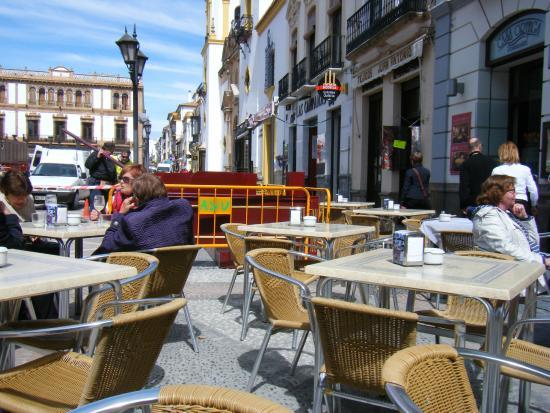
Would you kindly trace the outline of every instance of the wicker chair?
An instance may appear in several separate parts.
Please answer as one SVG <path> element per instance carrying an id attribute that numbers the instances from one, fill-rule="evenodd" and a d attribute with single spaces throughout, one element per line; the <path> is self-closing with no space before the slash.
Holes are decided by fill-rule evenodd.
<path id="1" fill-rule="evenodd" d="M 330 223 L 334 224 L 339 223 L 337 224 L 342 224 L 346 223 L 346 219 L 344 213 L 347 209 L 346 208 L 336 207 L 331 206 L 330 211 Z"/>
<path id="2" fill-rule="evenodd" d="M 188 384 L 190 385 L 170 385 L 138 391 L 111 397 L 75 409 L 72 413 L 119 413 L 126 412 L 129 408 L 147 405 L 153 405 L 153 411 L 157 413 L 165 412 L 180 413 L 194 413 L 198 412 L 221 413 L 291 413 L 288 409 L 269 400 L 249 393 L 227 388 L 202 385 Z"/>
<path id="3" fill-rule="evenodd" d="M 450 346 L 437 344 L 411 347 L 397 352 L 386 361 L 382 371 L 382 375 L 387 394 L 401 412 L 407 413 L 472 412 L 479 412 L 477 407 L 462 356 L 472 358 L 497 362 L 503 366 L 512 367 L 546 380 L 550 380 L 550 372 L 539 369 L 493 355 L 473 350 L 461 349 L 457 350 Z"/>
<path id="4" fill-rule="evenodd" d="M 474 250 L 473 232 L 464 231 L 441 231 L 440 233 L 441 237 L 443 250 L 446 252 L 452 252 L 470 250 Z"/>
<path id="5" fill-rule="evenodd" d="M 487 312 L 483 304 L 476 299 L 450 295 L 447 300 L 447 305 L 444 310 L 432 309 L 417 311 L 419 315 L 442 318 L 448 320 L 464 320 L 466 327 L 466 332 L 469 338 L 476 341 L 482 341 L 485 333 L 485 329 L 487 321 Z M 513 260 L 513 257 L 502 254 L 479 251 L 458 251 L 454 253 L 463 256 L 468 256 L 488 258 L 504 260 Z M 435 324 L 428 326 L 423 326 L 422 331 L 436 333 L 436 341 L 439 341 L 438 335 L 446 335 L 446 326 Z"/>
<path id="6" fill-rule="evenodd" d="M 247 232 L 238 230 L 239 226 L 245 224 L 237 223 L 227 223 L 220 226 L 221 230 L 224 232 L 228 245 L 233 257 L 235 268 L 228 290 L 225 297 L 221 312 L 223 314 L 234 286 L 238 273 L 244 273 L 245 255 L 245 251 L 244 238 Z"/>
<path id="7" fill-rule="evenodd" d="M 343 212 L 346 218 L 346 223 L 352 225 L 356 225 L 373 226 L 375 229 L 374 234 L 374 238 L 380 238 L 380 218 L 376 216 L 359 214 L 353 214 L 353 212 L 348 210 Z"/>
<path id="8" fill-rule="evenodd" d="M 269 326 L 266 332 L 252 371 L 247 387 L 248 392 L 252 390 L 262 359 L 272 334 L 282 330 L 293 329 L 300 330 L 304 332 L 292 363 L 291 374 L 293 374 L 310 330 L 310 321 L 308 311 L 301 300 L 310 298 L 310 291 L 306 285 L 292 277 L 292 269 L 288 251 L 283 249 L 267 248 L 254 250 L 247 253 L 246 260 L 253 270 L 254 278 L 264 305 L 269 322 Z"/>
<path id="9" fill-rule="evenodd" d="M 187 281 L 189 274 L 198 252 L 201 247 L 196 245 L 181 245 L 177 246 L 165 247 L 144 251 L 151 254 L 159 260 L 158 271 L 151 277 L 149 290 L 146 296 L 147 298 L 168 297 L 185 297 L 183 290 Z M 188 306 L 186 304 L 183 308 L 191 339 L 194 351 L 199 352 L 196 336 L 194 331 Z"/>
<path id="10" fill-rule="evenodd" d="M 385 394 L 381 373 L 383 365 L 387 358 L 400 349 L 415 345 L 418 316 L 413 313 L 382 309 L 360 304 L 354 304 L 338 300 L 316 297 L 311 299 L 316 321 L 318 341 L 323 353 L 324 366 L 319 375 L 318 385 L 315 387 L 313 413 L 321 412 L 322 396 L 323 392 L 331 396 L 349 398 L 350 394 L 342 392 L 339 388 L 341 384 L 356 390 L 380 397 Z M 391 403 L 353 395 L 353 399 L 389 408 L 394 408 Z M 316 365 L 321 365 L 320 354 L 316 354 Z"/>
<path id="11" fill-rule="evenodd" d="M 405 226 L 406 230 L 415 231 L 419 231 L 422 223 L 422 220 L 418 219 L 403 219 L 401 223 Z"/>
<path id="12" fill-rule="evenodd" d="M 156 272 L 159 260 L 146 254 L 134 252 L 119 252 L 102 256 L 90 257 L 89 260 L 106 260 L 108 263 L 135 267 L 139 273 L 135 276 L 121 281 L 121 300 L 128 300 L 145 298 L 148 294 L 150 286 L 149 281 L 151 276 Z M 95 320 L 98 309 L 105 303 L 113 301 L 117 298 L 111 286 L 104 286 L 94 291 L 85 298 L 84 308 L 79 321 L 71 319 L 57 319 L 27 320 L 8 323 L 0 327 L 0 331 L 5 330 L 15 330 L 38 329 L 74 325 Z M 79 342 L 83 342 L 84 338 L 74 333 L 68 333 L 49 337 L 23 337 L 16 340 L 17 344 L 23 345 L 45 350 L 62 350 L 73 349 L 80 351 Z M 124 305 L 119 309 L 123 313 L 128 313 L 136 310 L 136 305 Z M 104 311 L 103 318 L 110 318 L 115 314 L 112 307 Z"/>
<path id="13" fill-rule="evenodd" d="M 71 352 L 56 352 L 11 369 L 0 374 L 0 408 L 13 412 L 64 412 L 91 402 L 118 394 L 141 389 L 146 383 L 167 335 L 177 313 L 185 305 L 185 300 L 181 298 L 174 300 L 159 299 L 151 300 L 141 300 L 139 304 L 152 304 L 162 302 L 163 304 L 146 310 L 118 315 L 108 320 L 46 330 L 34 330 L 23 332 L 28 335 L 79 330 L 99 329 L 99 336 L 93 357 Z M 0 338 L 13 338 L 22 332 L 1 332 Z M 136 302 L 126 302 L 132 305 Z"/>

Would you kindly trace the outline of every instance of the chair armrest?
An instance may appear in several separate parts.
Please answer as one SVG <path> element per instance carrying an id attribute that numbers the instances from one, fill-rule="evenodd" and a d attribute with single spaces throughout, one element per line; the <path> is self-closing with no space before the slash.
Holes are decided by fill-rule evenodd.
<path id="1" fill-rule="evenodd" d="M 465 345 L 466 325 L 465 320 L 455 319 L 447 319 L 439 317 L 419 315 L 417 320 L 421 323 L 438 324 L 454 325 L 455 343 L 455 347 L 460 347 Z"/>
<path id="2" fill-rule="evenodd" d="M 319 262 L 324 261 L 326 261 L 327 260 L 323 258 L 318 256 L 300 252 L 298 251 L 293 251 L 291 250 L 287 252 L 292 256 L 296 256 L 311 259 Z"/>
<path id="3" fill-rule="evenodd" d="M 118 395 L 99 400 L 77 408 L 71 411 L 71 413 L 115 413 L 125 411 L 131 408 L 150 404 L 158 401 L 160 389 L 159 387 L 154 387 L 156 388 L 145 389 Z"/>
<path id="4" fill-rule="evenodd" d="M 110 255 L 110 253 L 105 253 L 107 254 L 92 255 L 94 256 L 85 257 L 81 258 L 81 259 L 93 261 L 105 261 Z"/>
<path id="5" fill-rule="evenodd" d="M 222 229 L 223 232 L 231 235 L 241 239 L 244 239 L 246 236 L 242 234 L 234 232 L 230 230 L 226 229 Z"/>
<path id="6" fill-rule="evenodd" d="M 170 302 L 174 300 L 173 298 L 163 297 L 158 298 L 133 299 L 127 300 L 115 300 L 108 302 L 102 304 L 98 309 L 96 313 L 96 320 L 100 320 L 103 316 L 103 314 L 107 308 L 113 306 L 130 305 L 134 304 L 140 306 L 155 304 L 161 304 Z"/>
<path id="7" fill-rule="evenodd" d="M 14 339 L 41 336 L 49 336 L 61 334 L 79 332 L 109 326 L 112 324 L 112 320 L 99 320 L 99 321 L 54 327 L 38 329 L 33 329 L 0 331 L 0 340 L 5 339 Z"/>
<path id="8" fill-rule="evenodd" d="M 412 401 L 402 386 L 392 383 L 386 383 L 385 386 L 386 393 L 390 399 L 396 406 L 399 412 L 406 413 L 423 413 L 421 409 Z"/>

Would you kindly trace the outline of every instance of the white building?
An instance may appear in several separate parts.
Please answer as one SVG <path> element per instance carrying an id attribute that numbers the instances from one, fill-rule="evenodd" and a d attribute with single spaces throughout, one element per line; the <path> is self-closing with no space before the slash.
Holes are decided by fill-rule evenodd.
<path id="1" fill-rule="evenodd" d="M 0 69 L 0 136 L 14 136 L 27 141 L 32 149 L 34 144 L 70 147 L 75 145 L 74 140 L 65 136 L 61 131 L 65 129 L 81 137 L 88 142 L 98 144 L 108 141 L 115 142 L 117 151 L 125 149 L 132 149 L 132 84 L 129 78 L 115 76 L 75 74 L 72 70 L 61 66 L 45 71 Z M 143 109 L 143 85 L 139 84 L 139 105 Z M 139 127 L 138 134 L 140 145 L 142 140 L 142 131 Z"/>

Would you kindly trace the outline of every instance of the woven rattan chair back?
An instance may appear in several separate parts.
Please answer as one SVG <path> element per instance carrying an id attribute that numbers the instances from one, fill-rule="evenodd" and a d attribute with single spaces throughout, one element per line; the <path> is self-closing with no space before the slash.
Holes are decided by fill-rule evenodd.
<path id="1" fill-rule="evenodd" d="M 330 223 L 338 224 L 342 224 L 346 223 L 346 219 L 344 213 L 346 209 L 338 207 L 332 207 L 331 205 L 330 212 Z"/>
<path id="2" fill-rule="evenodd" d="M 234 262 L 236 266 L 243 266 L 245 253 L 244 238 L 246 234 L 245 231 L 238 230 L 238 227 L 245 224 L 239 223 L 227 223 L 221 225 L 220 228 L 224 232 L 227 242 L 229 248 L 233 256 Z"/>
<path id="3" fill-rule="evenodd" d="M 200 246 L 194 245 L 181 245 L 179 246 L 164 247 L 155 249 L 150 253 L 159 260 L 159 266 L 155 275 L 150 278 L 150 285 L 148 297 L 162 297 L 181 294 L 186 283 Z"/>
<path id="4" fill-rule="evenodd" d="M 351 225 L 373 226 L 376 229 L 372 237 L 379 238 L 380 234 L 380 218 L 376 216 L 371 215 L 355 214 L 351 211 L 345 211 L 344 213 L 346 218 L 346 222 Z"/>
<path id="5" fill-rule="evenodd" d="M 323 352 L 328 382 L 332 384 L 344 384 L 359 390 L 377 394 L 384 394 L 384 384 L 382 380 L 382 368 L 387 358 L 399 350 L 416 344 L 416 331 L 418 315 L 412 313 L 379 308 L 337 300 L 316 297 L 311 300 L 313 305 L 320 342 Z"/>
<path id="6" fill-rule="evenodd" d="M 245 238 L 245 251 L 249 252 L 256 249 L 263 248 L 279 248 L 289 250 L 293 247 L 293 242 L 287 239 L 268 237 L 250 236 Z"/>
<path id="7" fill-rule="evenodd" d="M 84 387 L 79 405 L 96 400 L 122 393 L 139 390 L 146 384 L 169 331 L 178 311 L 185 305 L 185 299 L 179 298 L 168 303 L 145 310 L 120 315 L 113 317 L 113 326 L 101 330 L 86 383 Z"/>
<path id="8" fill-rule="evenodd" d="M 384 366 L 382 374 L 384 382 L 393 384 L 403 387 L 410 399 L 425 413 L 435 413 L 446 412 L 451 413 L 478 412 L 463 360 L 451 346 L 445 345 L 423 345 L 409 348 L 400 351 L 390 357 Z"/>
<path id="9" fill-rule="evenodd" d="M 184 412 L 233 413 L 291 413 L 288 409 L 271 401 L 255 395 L 232 389 L 201 385 L 177 385 L 162 387 L 159 393 L 159 403 L 154 405 L 152 409 L 153 413 Z"/>
<path id="10" fill-rule="evenodd" d="M 418 219 L 404 219 L 401 223 L 405 226 L 406 230 L 415 231 L 421 230 L 420 229 L 422 221 Z"/>
<path id="11" fill-rule="evenodd" d="M 375 240 L 375 231 L 366 234 L 341 237 L 335 239 L 333 248 L 334 252 L 334 257 L 337 258 L 352 255 L 359 252 L 363 252 L 365 248 L 360 248 L 367 242 Z"/>
<path id="12" fill-rule="evenodd" d="M 153 265 L 159 263 L 158 259 L 149 255 L 137 252 L 116 252 L 108 255 L 107 262 L 111 264 L 123 265 L 135 267 L 138 273 L 142 273 Z M 149 292 L 151 278 L 154 277 L 154 270 L 143 276 L 129 282 L 121 281 L 121 299 L 126 300 L 139 299 L 147 297 Z M 109 288 L 94 296 L 88 305 L 86 320 L 81 321 L 94 321 L 98 309 L 105 303 L 110 302 L 116 299 L 114 291 Z M 136 305 L 124 305 L 120 308 L 122 313 L 128 313 L 136 310 Z M 114 313 L 114 309 L 110 306 L 103 314 L 104 319 L 113 317 Z"/>
<path id="13" fill-rule="evenodd" d="M 277 321 L 290 322 L 295 322 L 301 324 L 308 319 L 308 314 L 306 309 L 302 304 L 299 288 L 285 281 L 270 275 L 254 267 L 253 272 L 256 285 L 260 293 L 265 309 L 266 313 L 272 324 L 277 325 Z M 277 248 L 268 248 L 266 249 L 257 249 L 248 253 L 257 263 L 269 270 L 291 277 L 292 273 L 290 264 L 291 262 L 287 250 Z"/>
<path id="14" fill-rule="evenodd" d="M 464 231 L 441 231 L 440 233 L 442 242 L 442 246 L 445 252 L 451 252 L 469 250 L 474 250 L 473 232 Z"/>

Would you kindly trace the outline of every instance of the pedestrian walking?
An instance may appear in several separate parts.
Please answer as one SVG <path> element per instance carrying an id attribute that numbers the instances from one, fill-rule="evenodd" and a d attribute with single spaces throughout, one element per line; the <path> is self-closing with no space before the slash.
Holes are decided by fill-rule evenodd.
<path id="1" fill-rule="evenodd" d="M 511 140 L 501 144 L 498 150 L 499 159 L 502 165 L 495 167 L 492 172 L 492 175 L 507 175 L 515 178 L 515 187 L 516 203 L 523 204 L 528 215 L 535 215 L 538 198 L 538 189 L 529 167 L 520 163 L 520 158 L 517 146 Z"/>
<path id="2" fill-rule="evenodd" d="M 404 182 L 401 194 L 401 205 L 407 208 L 418 209 L 431 209 L 430 195 L 429 191 L 430 171 L 422 165 L 423 157 L 421 152 L 414 152 L 410 158 L 412 167 L 406 171 Z"/>
<path id="3" fill-rule="evenodd" d="M 498 162 L 494 159 L 482 153 L 483 148 L 480 140 L 476 138 L 470 138 L 469 143 L 470 154 L 468 158 L 460 167 L 459 193 L 460 199 L 460 209 L 464 212 L 468 206 L 476 206 L 476 200 L 481 191 L 481 187 L 483 183 L 491 175 L 494 168 L 498 166 Z"/>

